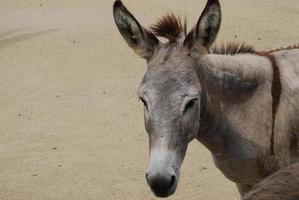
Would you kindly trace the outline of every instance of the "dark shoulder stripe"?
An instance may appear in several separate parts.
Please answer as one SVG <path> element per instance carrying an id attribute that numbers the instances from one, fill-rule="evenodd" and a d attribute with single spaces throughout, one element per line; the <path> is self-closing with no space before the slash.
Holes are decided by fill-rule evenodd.
<path id="1" fill-rule="evenodd" d="M 280 73 L 279 67 L 278 67 L 276 59 L 273 55 L 269 54 L 263 54 L 263 56 L 267 57 L 271 62 L 273 71 L 273 75 L 272 86 L 271 92 L 273 101 L 272 104 L 272 132 L 270 141 L 271 143 L 271 154 L 274 155 L 274 133 L 275 121 L 278 108 L 280 101 L 281 94 L 282 90 L 282 87 Z"/>

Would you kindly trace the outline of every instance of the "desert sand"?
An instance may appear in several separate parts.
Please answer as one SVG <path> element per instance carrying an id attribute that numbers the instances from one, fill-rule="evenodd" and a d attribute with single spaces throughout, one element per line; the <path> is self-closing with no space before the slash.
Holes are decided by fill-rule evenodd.
<path id="1" fill-rule="evenodd" d="M 155 199 L 147 185 L 144 177 L 148 160 L 148 139 L 143 124 L 143 111 L 141 103 L 137 101 L 136 90 L 146 69 L 145 61 L 141 59 L 129 49 L 117 30 L 112 17 L 112 8 L 113 0 L 62 0 L 58 1 L 42 0 L 2 0 L 0 8 L 0 109 L 0 200 L 148 200 Z M 254 0 L 248 1 L 222 0 L 223 22 L 217 42 L 230 41 L 246 41 L 262 51 L 299 42 L 299 0 Z M 210 153 L 199 142 L 195 141 L 190 144 L 182 170 L 181 179 L 176 194 L 169 200 L 219 200 L 227 200 L 238 199 L 238 193 L 233 183 L 226 179 L 214 166 Z M 126 5 L 144 26 L 148 26 L 165 13 L 171 10 L 188 19 L 190 29 L 197 20 L 205 4 L 205 0 L 150 0 L 123 0 Z"/>

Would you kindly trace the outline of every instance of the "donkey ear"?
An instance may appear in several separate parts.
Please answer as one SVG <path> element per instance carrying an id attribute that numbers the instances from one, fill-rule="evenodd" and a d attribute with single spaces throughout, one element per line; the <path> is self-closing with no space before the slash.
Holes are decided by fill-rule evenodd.
<path id="1" fill-rule="evenodd" d="M 116 0 L 114 4 L 113 9 L 114 19 L 119 31 L 128 44 L 137 54 L 146 59 L 149 59 L 153 53 L 154 52 L 154 48 L 159 44 L 159 40 L 155 37 L 155 35 L 143 28 L 138 22 L 135 18 L 127 9 L 120 0 Z"/>
<path id="2" fill-rule="evenodd" d="M 199 42 L 199 44 L 203 46 L 207 49 L 209 49 L 211 45 L 212 45 L 216 38 L 220 27 L 221 21 L 221 9 L 220 4 L 218 0 L 208 0 L 208 1 L 205 8 L 200 17 L 196 25 L 188 34 L 184 42 L 184 45 L 190 49 L 197 43 Z"/>

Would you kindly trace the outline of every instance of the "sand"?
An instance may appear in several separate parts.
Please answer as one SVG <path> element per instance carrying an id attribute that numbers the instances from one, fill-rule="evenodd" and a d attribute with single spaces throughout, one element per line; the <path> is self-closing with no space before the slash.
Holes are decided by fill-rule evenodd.
<path id="1" fill-rule="evenodd" d="M 156 199 L 148 189 L 144 176 L 148 160 L 148 140 L 143 124 L 142 105 L 137 101 L 136 90 L 146 69 L 146 63 L 132 52 L 120 36 L 112 19 L 112 0 L 63 0 L 59 1 L 39 0 L 2 0 L 0 10 L 1 15 L 0 26 L 0 128 L 0 200 L 135 200 Z M 246 1 L 222 0 L 223 8 L 223 23 L 217 42 L 232 40 L 243 41 L 255 45 L 257 49 L 268 49 L 299 42 L 299 7 L 298 0 L 256 0 Z M 182 168 L 182 176 L 176 193 L 170 200 L 196 200 L 200 199 L 225 200 L 238 199 L 238 194 L 234 184 L 225 178 L 214 166 L 210 153 L 199 143 L 195 141 L 190 144 L 186 158 Z M 158 17 L 171 9 L 182 16 L 187 15 L 190 27 L 196 22 L 205 4 L 205 0 L 181 0 L 147 1 L 125 0 L 126 5 L 145 26 L 149 26 Z"/>

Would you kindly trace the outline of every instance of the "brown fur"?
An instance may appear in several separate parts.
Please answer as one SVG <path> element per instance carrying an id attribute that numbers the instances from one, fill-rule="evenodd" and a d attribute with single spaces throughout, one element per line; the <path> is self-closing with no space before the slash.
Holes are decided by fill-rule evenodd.
<path id="1" fill-rule="evenodd" d="M 176 16 L 172 13 L 170 12 L 169 14 L 158 20 L 156 24 L 152 25 L 151 28 L 152 32 L 157 36 L 163 37 L 167 38 L 170 42 L 174 42 L 182 33 L 186 34 L 186 23 L 185 21 L 184 26 L 180 18 Z"/>
<path id="2" fill-rule="evenodd" d="M 254 190 L 247 194 L 243 197 L 243 200 L 298 200 L 299 198 L 299 164 L 295 164 L 283 169 L 272 175 L 261 182 L 254 187 Z"/>

